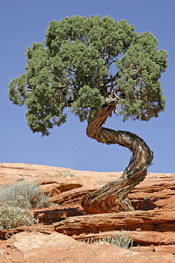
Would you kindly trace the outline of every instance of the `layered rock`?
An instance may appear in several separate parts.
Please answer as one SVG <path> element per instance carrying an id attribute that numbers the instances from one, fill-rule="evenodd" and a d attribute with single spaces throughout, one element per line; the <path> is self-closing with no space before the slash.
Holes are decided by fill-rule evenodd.
<path id="1" fill-rule="evenodd" d="M 15 262 L 22 263 L 34 263 L 32 262 L 43 263 L 45 262 L 50 263 L 75 263 L 90 263 L 88 262 L 94 263 L 99 262 L 108 263 L 113 262 L 120 263 L 124 263 L 128 262 L 133 263 L 143 263 L 148 262 L 157 263 L 161 262 L 168 263 L 174 263 L 175 257 L 171 254 L 156 252 L 158 253 L 150 252 L 139 252 L 130 250 L 126 250 L 122 248 L 112 245 L 105 243 L 96 243 L 90 244 L 78 242 L 72 238 L 61 234 L 54 233 L 50 235 L 46 235 L 39 233 L 28 233 L 25 232 L 14 235 L 9 241 L 7 246 L 7 244 L 2 245 L 0 250 L 1 256 L 1 263 L 11 263 Z"/>
<path id="2" fill-rule="evenodd" d="M 175 231 L 175 210 L 155 210 L 143 211 L 139 210 L 137 211 L 123 212 L 92 215 L 86 215 L 82 216 L 70 217 L 63 221 L 54 224 L 55 231 L 63 233 L 69 235 L 85 233 L 97 233 L 107 231 L 120 230 L 124 230 L 133 231 L 138 229 L 145 231 Z"/>
<path id="3" fill-rule="evenodd" d="M 134 242 L 137 253 L 152 253 L 163 262 L 158 256 L 159 252 L 165 252 L 175 255 L 175 174 L 171 173 L 161 173 L 157 174 L 149 173 L 144 181 L 135 187 L 129 195 L 132 204 L 136 210 L 131 212 L 118 211 L 117 213 L 111 213 L 91 215 L 86 214 L 81 205 L 81 200 L 87 193 L 95 191 L 107 183 L 118 179 L 121 173 L 110 172 L 106 173 L 82 171 L 78 171 L 71 169 L 53 167 L 37 165 L 19 164 L 0 164 L 0 185 L 4 185 L 8 183 L 13 183 L 15 180 L 19 182 L 23 179 L 33 181 L 40 186 L 46 195 L 50 194 L 50 201 L 56 205 L 49 208 L 37 209 L 30 211 L 34 216 L 40 220 L 40 225 L 29 227 L 21 227 L 13 229 L 13 233 L 18 233 L 26 230 L 30 232 L 35 231 L 49 235 L 52 233 L 56 234 L 63 233 L 70 236 L 75 239 L 78 246 L 79 241 L 87 240 L 93 234 L 95 239 L 99 240 L 99 231 L 103 237 L 108 236 L 120 235 L 120 230 L 129 231 L 130 235 Z M 89 246 L 94 249 L 97 247 L 101 251 L 105 248 L 97 243 Z M 4 238 L 6 233 L 11 234 L 11 230 L 0 233 L 1 238 Z M 109 245 L 104 244 L 106 250 L 111 254 L 114 248 L 110 252 L 108 249 Z M 88 251 L 90 247 L 85 244 Z M 159 262 L 153 260 L 148 262 Z M 74 261 L 77 262 L 87 262 L 85 261 Z M 103 263 L 109 261 L 99 261 Z M 95 258 L 95 254 L 91 257 Z M 122 257 L 120 262 L 128 262 L 122 261 Z"/>

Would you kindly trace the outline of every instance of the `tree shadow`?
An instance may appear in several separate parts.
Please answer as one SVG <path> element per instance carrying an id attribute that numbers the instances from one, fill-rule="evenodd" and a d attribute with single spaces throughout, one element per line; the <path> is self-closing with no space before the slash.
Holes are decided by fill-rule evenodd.
<path id="1" fill-rule="evenodd" d="M 39 222 L 47 225 L 64 220 L 69 217 L 84 215 L 86 214 L 84 210 L 81 207 L 77 206 L 77 207 L 70 208 L 72 207 L 64 208 L 59 208 L 61 207 L 50 209 L 52 208 L 46 209 L 42 209 L 34 211 L 33 212 L 34 217 L 39 219 Z"/>
<path id="2" fill-rule="evenodd" d="M 135 210 L 142 210 L 146 211 L 149 210 L 153 210 L 157 207 L 154 203 L 154 200 L 152 200 L 148 198 L 142 198 L 144 199 L 136 200 L 132 200 L 131 202 Z"/>

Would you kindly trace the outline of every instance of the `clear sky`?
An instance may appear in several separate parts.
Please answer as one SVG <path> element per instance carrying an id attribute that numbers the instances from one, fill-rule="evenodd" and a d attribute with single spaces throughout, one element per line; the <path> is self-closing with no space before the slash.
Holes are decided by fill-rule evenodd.
<path id="1" fill-rule="evenodd" d="M 27 125 L 25 119 L 25 107 L 20 107 L 12 104 L 8 97 L 8 85 L 11 80 L 23 73 L 26 63 L 26 59 L 25 54 L 26 48 L 34 42 L 43 42 L 49 22 L 53 20 L 61 20 L 66 16 L 79 15 L 88 17 L 92 15 L 110 16 L 116 20 L 124 19 L 128 20 L 128 23 L 134 25 L 137 32 L 151 31 L 157 38 L 159 44 L 157 49 L 164 49 L 168 51 L 168 67 L 166 72 L 161 76 L 161 84 L 163 92 L 167 99 L 165 111 L 160 113 L 159 118 L 152 119 L 148 122 L 134 121 L 128 121 L 123 123 L 120 117 L 114 116 L 108 120 L 105 126 L 114 129 L 127 130 L 135 133 L 144 139 L 154 153 L 153 165 L 149 167 L 149 172 L 175 172 L 175 86 L 174 82 L 175 70 L 175 1 L 171 0 L 92 0 L 86 1 L 82 0 L 0 0 L 0 101 L 0 121 L 1 125 L 0 132 L 0 162 L 42 164 L 83 170 L 106 171 L 110 172 L 115 171 L 123 171 L 128 164 L 131 154 L 128 149 L 115 145 L 110 146 L 101 144 L 91 139 L 86 136 L 86 122 L 80 123 L 78 118 L 71 114 L 68 117 L 67 123 L 53 129 L 49 137 L 43 137 L 39 134 L 33 134 Z"/>

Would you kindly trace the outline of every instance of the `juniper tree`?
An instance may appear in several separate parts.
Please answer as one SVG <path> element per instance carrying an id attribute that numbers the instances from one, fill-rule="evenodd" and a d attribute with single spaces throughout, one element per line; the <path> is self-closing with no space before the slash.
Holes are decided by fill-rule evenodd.
<path id="1" fill-rule="evenodd" d="M 159 112 L 164 110 L 165 102 L 159 80 L 167 65 L 167 53 L 163 50 L 157 50 L 157 40 L 151 33 L 147 32 L 138 34 L 135 30 L 133 25 L 128 25 L 127 21 L 123 20 L 117 22 L 109 17 L 93 16 L 89 18 L 79 16 L 67 17 L 60 21 L 52 21 L 49 25 L 44 43 L 34 43 L 26 49 L 27 65 L 24 73 L 17 78 L 13 79 L 9 85 L 9 96 L 13 103 L 19 105 L 25 104 L 27 108 L 26 119 L 29 126 L 33 132 L 40 132 L 44 135 L 49 135 L 50 129 L 66 122 L 66 115 L 64 109 L 68 107 L 82 121 L 87 121 L 87 136 L 106 144 L 118 144 L 128 148 L 133 154 L 128 166 L 117 181 L 109 183 L 98 190 L 85 196 L 82 202 L 84 209 L 90 213 L 99 213 L 115 211 L 119 209 L 132 210 L 133 208 L 127 197 L 129 192 L 144 179 L 147 173 L 147 167 L 151 164 L 153 155 L 146 143 L 134 133 L 123 131 L 116 131 L 102 127 L 108 117 L 115 113 L 122 116 L 124 121 L 128 119 L 148 121 L 153 117 L 158 117 Z"/>

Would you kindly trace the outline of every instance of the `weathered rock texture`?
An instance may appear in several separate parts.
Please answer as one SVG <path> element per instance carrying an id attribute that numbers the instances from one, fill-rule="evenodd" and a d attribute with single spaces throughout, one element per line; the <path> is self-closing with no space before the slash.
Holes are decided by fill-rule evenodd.
<path id="1" fill-rule="evenodd" d="M 120 230 L 124 229 L 126 230 L 133 231 L 139 229 L 145 231 L 175 231 L 175 211 L 169 210 L 163 211 L 165 210 L 154 210 L 152 211 L 151 210 L 147 211 L 121 212 L 116 213 L 112 213 L 93 215 L 78 216 L 74 217 L 70 217 L 63 221 L 54 224 L 56 231 L 64 233 L 69 235 L 88 232 L 89 233 L 98 233 L 104 231 Z"/>
<path id="2" fill-rule="evenodd" d="M 9 240 L 8 245 L 1 246 L 1 263 L 10 263 L 14 262 L 23 263 L 31 263 L 35 262 L 40 263 L 75 263 L 73 262 L 80 263 L 95 263 L 99 262 L 106 263 L 114 262 L 119 263 L 124 263 L 128 262 L 133 263 L 146 263 L 144 262 L 160 263 L 160 261 L 166 263 L 174 263 L 174 256 L 170 254 L 158 252 L 159 253 L 147 252 L 143 252 L 131 251 L 111 245 L 103 243 L 104 244 L 98 243 L 89 244 L 81 243 L 76 241 L 70 237 L 60 234 L 55 233 L 50 235 L 46 235 L 39 233 L 29 233 L 23 232 L 16 235 Z"/>
<path id="3" fill-rule="evenodd" d="M 128 212 L 118 211 L 114 213 L 96 214 L 88 214 L 83 209 L 81 205 L 81 201 L 86 194 L 94 191 L 111 181 L 116 181 L 122 173 L 111 172 L 106 173 L 79 171 L 70 169 L 44 166 L 39 165 L 17 164 L 0 164 L 0 185 L 4 185 L 25 179 L 39 184 L 47 196 L 51 192 L 50 202 L 54 202 L 56 205 L 49 208 L 32 210 L 31 213 L 40 220 L 40 224 L 29 227 L 21 227 L 12 230 L 15 235 L 7 242 L 12 242 L 10 246 L 3 240 L 7 231 L 11 235 L 11 230 L 0 232 L 1 241 L 0 246 L 0 262 L 8 263 L 15 262 L 34 262 L 34 257 L 38 257 L 38 262 L 59 262 L 55 260 L 60 258 L 60 262 L 112 262 L 117 259 L 120 262 L 128 262 L 175 262 L 175 173 L 161 173 L 157 174 L 149 173 L 143 182 L 136 186 L 129 195 L 129 199 L 136 210 Z M 95 243 L 90 245 L 77 242 L 89 239 L 93 235 L 96 241 L 99 239 L 99 232 L 101 232 L 101 237 L 118 235 L 123 228 L 124 232 L 129 230 L 130 236 L 133 240 L 136 251 L 127 251 L 112 245 Z M 24 249 L 20 247 L 11 241 L 15 238 L 21 239 L 26 244 L 34 244 L 33 232 L 38 232 L 38 236 L 48 240 L 44 245 L 43 243 L 37 248 L 28 249 L 24 254 Z M 69 249 L 65 251 L 61 245 L 50 247 L 49 240 L 53 240 L 56 235 L 56 240 L 62 240 L 62 236 L 73 242 Z M 25 242 L 23 234 L 25 230 L 31 233 L 25 233 Z M 20 260 L 12 261 L 15 256 Z M 49 259 L 48 261 L 43 261 Z"/>

